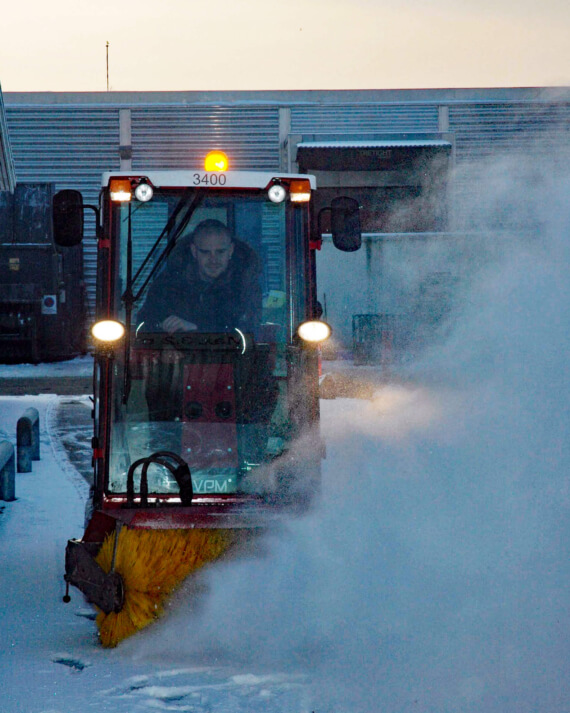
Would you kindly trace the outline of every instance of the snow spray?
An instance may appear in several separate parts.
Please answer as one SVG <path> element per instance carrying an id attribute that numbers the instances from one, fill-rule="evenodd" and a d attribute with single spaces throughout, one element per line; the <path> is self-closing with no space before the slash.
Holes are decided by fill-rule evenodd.
<path id="1" fill-rule="evenodd" d="M 322 424 L 329 454 L 324 464 L 322 502 L 314 512 L 266 538 L 266 554 L 214 567 L 200 580 L 208 593 L 197 597 L 195 581 L 179 594 L 165 622 L 125 646 L 134 657 L 212 662 L 303 671 L 309 677 L 310 707 L 316 713 L 559 713 L 570 708 L 568 667 L 570 618 L 568 614 L 570 523 L 569 454 L 570 400 L 570 174 L 551 156 L 515 179 L 509 163 L 491 162 L 471 173 L 471 229 L 483 232 L 498 220 L 519 226 L 499 239 L 492 230 L 482 240 L 485 256 L 467 282 L 451 329 L 410 366 L 405 380 L 379 387 L 372 401 L 341 399 L 322 402 Z"/>

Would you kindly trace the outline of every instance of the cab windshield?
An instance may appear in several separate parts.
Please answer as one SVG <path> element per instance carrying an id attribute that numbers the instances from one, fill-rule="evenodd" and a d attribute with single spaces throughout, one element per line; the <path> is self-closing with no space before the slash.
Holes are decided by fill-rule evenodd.
<path id="1" fill-rule="evenodd" d="M 127 491 L 127 473 L 132 463 L 162 450 L 179 455 L 190 467 L 195 495 L 265 494 L 273 487 L 276 463 L 284 458 L 291 439 L 287 377 L 293 329 L 303 318 L 305 307 L 304 268 L 305 220 L 300 209 L 270 202 L 264 193 L 186 190 L 157 191 L 149 203 L 114 204 L 111 219 L 114 291 L 111 300 L 118 318 L 129 326 L 127 343 L 114 359 L 111 392 L 112 408 L 107 489 L 118 494 Z M 179 488 L 169 470 L 155 463 L 148 468 L 148 491 L 160 497 L 176 497 Z M 135 492 L 140 486 L 140 472 L 135 475 Z"/>

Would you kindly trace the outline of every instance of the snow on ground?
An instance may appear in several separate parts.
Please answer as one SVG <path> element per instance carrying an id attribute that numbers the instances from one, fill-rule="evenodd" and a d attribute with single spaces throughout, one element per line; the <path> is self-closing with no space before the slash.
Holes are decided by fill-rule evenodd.
<path id="1" fill-rule="evenodd" d="M 21 364 L 4 364 L 0 365 L 1 373 L 2 378 L 8 379 L 12 378 L 31 379 L 42 377 L 56 378 L 59 376 L 90 376 L 93 368 L 93 360 L 91 356 L 85 355 L 74 359 L 56 362 L 32 364 L 25 363 Z"/>
<path id="2" fill-rule="evenodd" d="M 109 652 L 99 648 L 87 610 L 76 593 L 68 606 L 61 604 L 65 539 L 81 534 L 85 486 L 63 454 L 53 428 L 56 397 L 0 398 L 0 427 L 13 439 L 17 417 L 30 404 L 42 411 L 42 459 L 29 474 L 17 475 L 17 502 L 0 504 L 0 561 L 2 565 L 0 636 L 0 710 L 4 713 L 48 713 L 186 711 L 205 713 L 563 713 L 570 711 L 569 657 L 570 433 L 570 352 L 569 211 L 565 192 L 543 190 L 534 197 L 548 218 L 532 242 L 514 239 L 505 246 L 504 259 L 482 269 L 473 282 L 454 330 L 409 370 L 406 381 L 381 385 L 371 400 L 340 399 L 322 402 L 323 429 L 328 446 L 322 501 L 316 511 L 268 536 L 264 555 L 215 565 L 180 589 L 163 620 Z M 508 208 L 530 210 L 523 195 Z M 492 197 L 504 205 L 506 194 L 494 189 Z"/>

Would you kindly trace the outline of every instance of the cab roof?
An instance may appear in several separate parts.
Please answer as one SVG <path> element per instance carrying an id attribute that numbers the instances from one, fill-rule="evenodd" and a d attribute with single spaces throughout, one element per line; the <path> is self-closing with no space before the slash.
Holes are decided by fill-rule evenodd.
<path id="1" fill-rule="evenodd" d="M 265 189 L 276 181 L 288 182 L 302 179 L 309 180 L 311 189 L 316 189 L 316 180 L 313 175 L 305 174 L 295 174 L 264 171 L 265 172 L 239 171 L 209 172 L 202 169 L 195 170 L 179 170 L 123 171 L 105 172 L 102 176 L 102 187 L 107 187 L 111 178 L 146 179 L 154 188 L 183 188 L 187 187 Z M 210 182 L 206 182 L 206 177 L 210 177 Z M 214 176 L 218 180 L 211 180 Z"/>

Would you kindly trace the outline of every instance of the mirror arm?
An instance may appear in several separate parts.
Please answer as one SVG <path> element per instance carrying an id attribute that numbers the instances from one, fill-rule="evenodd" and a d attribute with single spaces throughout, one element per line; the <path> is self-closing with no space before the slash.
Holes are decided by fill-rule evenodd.
<path id="1" fill-rule="evenodd" d="M 319 212 L 317 216 L 317 228 L 318 234 L 322 240 L 323 231 L 322 226 L 322 217 L 324 213 L 332 213 L 332 211 L 331 207 L 323 207 Z"/>
<path id="2" fill-rule="evenodd" d="M 83 207 L 84 212 L 87 209 L 92 210 L 95 214 L 96 226 L 96 238 L 101 239 L 103 235 L 103 229 L 100 223 L 100 211 L 98 207 L 93 205 L 84 204 Z"/>

